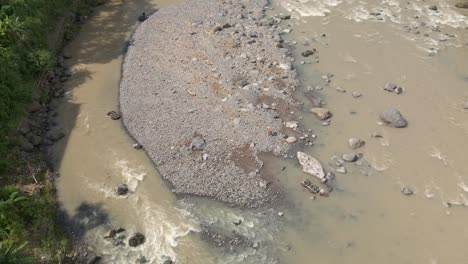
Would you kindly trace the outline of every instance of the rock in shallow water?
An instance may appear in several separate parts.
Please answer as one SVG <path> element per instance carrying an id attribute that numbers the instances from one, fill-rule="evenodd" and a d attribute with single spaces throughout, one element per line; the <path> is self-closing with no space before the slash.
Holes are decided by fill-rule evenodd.
<path id="1" fill-rule="evenodd" d="M 356 149 L 362 147 L 365 143 L 366 142 L 362 140 L 357 138 L 350 138 L 348 141 L 349 145 L 351 149 Z"/>
<path id="2" fill-rule="evenodd" d="M 322 180 L 326 179 L 325 178 L 325 174 L 322 166 L 318 160 L 302 152 L 297 152 L 297 157 L 299 161 L 300 164 L 302 165 L 303 171 Z"/>
<path id="3" fill-rule="evenodd" d="M 126 195 L 128 192 L 129 191 L 128 186 L 127 184 L 119 184 L 116 189 L 117 194 L 120 195 Z"/>
<path id="4" fill-rule="evenodd" d="M 136 232 L 129 240 L 129 246 L 132 247 L 136 247 L 144 243 L 145 241 L 145 236 L 143 234 Z"/>
<path id="5" fill-rule="evenodd" d="M 415 193 L 414 192 L 410 187 L 405 186 L 405 188 L 404 186 L 401 190 L 401 193 L 407 196 L 409 196 Z"/>
<path id="6" fill-rule="evenodd" d="M 347 162 L 354 162 L 358 159 L 358 155 L 355 153 L 346 153 L 342 155 L 342 159 Z"/>
<path id="7" fill-rule="evenodd" d="M 332 115 L 330 111 L 328 109 L 324 108 L 312 108 L 311 107 L 310 112 L 314 114 L 321 120 L 325 120 L 331 117 Z"/>
<path id="8" fill-rule="evenodd" d="M 398 128 L 402 128 L 407 126 L 408 124 L 407 120 L 404 118 L 400 111 L 395 108 L 390 108 L 383 112 L 380 117 L 383 122 L 393 127 Z"/>
<path id="9" fill-rule="evenodd" d="M 468 1 L 463 1 L 458 3 L 455 5 L 457 8 L 463 8 L 468 9 Z"/>

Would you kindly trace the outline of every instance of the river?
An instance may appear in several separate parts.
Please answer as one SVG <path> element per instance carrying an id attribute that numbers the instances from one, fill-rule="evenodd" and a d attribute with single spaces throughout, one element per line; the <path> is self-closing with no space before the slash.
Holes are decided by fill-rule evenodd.
<path id="1" fill-rule="evenodd" d="M 467 211 L 468 173 L 466 153 L 468 146 L 468 114 L 464 107 L 468 100 L 468 19 L 453 7 L 453 2 L 437 1 L 437 11 L 429 9 L 430 3 L 426 1 L 321 1 L 273 1 L 271 15 L 286 12 L 292 14 L 292 18 L 280 26 L 290 26 L 292 32 L 284 36 L 294 49 L 296 64 L 304 88 L 296 94 L 304 103 L 303 121 L 318 137 L 307 152 L 320 160 L 327 170 L 337 169 L 331 158 L 349 152 L 348 138 L 355 137 L 365 140 L 365 146 L 356 150 L 364 156 L 359 164 L 345 164 L 347 174 L 336 173 L 335 191 L 329 197 L 313 199 L 298 183 L 305 177 L 296 161 L 271 159 L 264 169 L 272 172 L 287 192 L 285 207 L 275 209 L 243 210 L 228 207 L 202 198 L 180 199 L 175 196 L 143 151 L 134 149 L 133 143 L 120 122 L 111 120 L 105 113 L 117 109 L 121 65 L 128 39 L 137 25 L 137 16 L 172 3 L 168 1 L 129 1 L 111 0 L 96 11 L 65 50 L 73 56 L 67 63 L 74 74 L 66 86 L 66 98 L 59 106 L 59 121 L 66 131 L 66 137 L 54 147 L 53 154 L 60 176 L 57 181 L 58 199 L 66 214 L 85 228 L 79 234 L 103 256 L 104 263 L 133 263 L 143 256 L 152 263 L 160 263 L 169 258 L 179 263 L 419 263 L 467 263 L 464 247 L 468 242 Z M 230 254 L 217 249 L 199 238 L 203 223 L 215 224 L 223 229 L 229 229 L 260 242 L 260 247 Z M 125 227 L 127 237 L 136 232 L 144 233 L 148 240 L 138 248 L 116 247 L 102 237 L 110 228 Z M 326 102 L 333 115 L 330 126 L 324 126 L 308 112 L 307 92 Z M 391 128 L 379 124 L 378 115 L 388 107 L 398 107 L 408 120 L 410 126 L 401 129 Z M 393 82 L 403 87 L 403 94 L 395 94 L 382 90 L 385 82 Z M 129 184 L 130 194 L 124 197 L 115 195 L 115 187 L 121 183 Z M 277 210 L 285 214 L 276 222 L 264 222 L 265 215 L 277 215 Z M 316 48 L 318 57 L 301 57 L 301 51 Z M 410 187 L 415 193 L 407 197 L 400 192 L 403 187 Z M 333 73 L 330 84 L 324 82 L 322 74 Z M 237 219 L 243 219 L 243 225 L 231 225 Z M 352 91 L 362 93 L 358 99 L 352 96 Z M 370 137 L 374 133 L 380 133 L 381 138 Z M 336 91 L 339 86 L 347 92 Z"/>

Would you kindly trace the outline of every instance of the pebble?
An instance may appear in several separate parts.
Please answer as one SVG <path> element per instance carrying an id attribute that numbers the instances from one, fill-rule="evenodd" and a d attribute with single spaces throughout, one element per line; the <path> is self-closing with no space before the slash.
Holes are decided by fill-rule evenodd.
<path id="1" fill-rule="evenodd" d="M 128 186 L 127 184 L 119 184 L 116 189 L 117 194 L 120 195 L 126 195 L 128 192 L 129 191 Z"/>
<path id="2" fill-rule="evenodd" d="M 202 157 L 202 160 L 205 161 L 208 159 L 209 155 L 205 153 L 204 153 Z"/>
<path id="3" fill-rule="evenodd" d="M 362 96 L 362 94 L 356 91 L 354 91 L 353 90 L 352 95 L 354 98 L 358 98 Z"/>
<path id="4" fill-rule="evenodd" d="M 336 87 L 336 89 L 335 87 L 336 91 L 343 93 L 347 92 L 346 91 L 346 90 L 340 87 Z"/>
<path id="5" fill-rule="evenodd" d="M 351 149 L 356 149 L 362 147 L 365 143 L 366 142 L 362 140 L 357 138 L 350 138 L 348 141 L 349 145 Z"/>
<path id="6" fill-rule="evenodd" d="M 401 189 L 401 193 L 407 196 L 413 195 L 414 194 L 414 190 L 413 192 L 412 188 L 406 186 Z"/>
<path id="7" fill-rule="evenodd" d="M 347 172 L 345 167 L 338 167 L 335 171 L 343 174 L 347 174 L 345 173 Z"/>
<path id="8" fill-rule="evenodd" d="M 252 248 L 256 249 L 259 248 L 259 242 L 255 242 L 252 244 Z"/>
<path id="9" fill-rule="evenodd" d="M 324 108 L 312 108 L 311 107 L 310 112 L 314 114 L 321 120 L 325 120 L 331 117 L 332 115 L 330 111 L 328 109 Z"/>
<path id="10" fill-rule="evenodd" d="M 284 213 L 280 211 L 278 212 L 278 216 L 280 216 L 280 217 L 284 215 Z"/>
<path id="11" fill-rule="evenodd" d="M 289 136 L 291 137 L 286 138 L 286 142 L 291 144 L 297 142 L 297 138 L 293 136 Z"/>
<path id="12" fill-rule="evenodd" d="M 358 155 L 355 153 L 346 153 L 342 155 L 342 159 L 347 162 L 354 162 L 358 159 Z"/>
<path id="13" fill-rule="evenodd" d="M 398 94 L 401 94 L 403 92 L 403 88 L 393 83 L 387 83 L 385 84 L 383 89 L 386 91 Z"/>

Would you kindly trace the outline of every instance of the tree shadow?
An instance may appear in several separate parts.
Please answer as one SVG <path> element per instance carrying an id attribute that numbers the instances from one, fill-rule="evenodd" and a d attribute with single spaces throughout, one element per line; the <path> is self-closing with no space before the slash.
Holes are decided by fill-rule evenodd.
<path id="1" fill-rule="evenodd" d="M 109 217 L 107 213 L 102 208 L 102 204 L 92 204 L 84 202 L 75 210 L 74 215 L 70 215 L 62 209 L 59 210 L 58 215 L 58 220 L 59 224 L 63 227 L 65 232 L 70 235 L 75 239 L 82 239 L 87 232 L 100 226 L 109 224 Z"/>

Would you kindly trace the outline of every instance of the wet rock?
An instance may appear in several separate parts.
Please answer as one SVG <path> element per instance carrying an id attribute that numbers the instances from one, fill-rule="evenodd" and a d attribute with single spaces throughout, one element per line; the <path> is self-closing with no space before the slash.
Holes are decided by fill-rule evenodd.
<path id="1" fill-rule="evenodd" d="M 393 83 L 387 83 L 385 84 L 383 89 L 386 91 L 398 94 L 401 94 L 403 91 L 402 87 L 399 86 Z"/>
<path id="2" fill-rule="evenodd" d="M 336 87 L 336 89 L 335 87 L 336 91 L 343 93 L 347 92 L 346 91 L 346 90 L 340 87 Z"/>
<path id="3" fill-rule="evenodd" d="M 323 181 L 325 178 L 325 173 L 322 166 L 318 160 L 302 152 L 297 152 L 297 156 L 298 160 L 302 167 L 303 171 L 313 176 L 314 176 Z"/>
<path id="4" fill-rule="evenodd" d="M 139 150 L 143 148 L 143 147 L 140 143 L 136 143 L 132 145 L 133 148 Z"/>
<path id="5" fill-rule="evenodd" d="M 357 154 L 355 153 L 346 153 L 342 155 L 342 159 L 347 162 L 355 162 L 359 158 Z"/>
<path id="6" fill-rule="evenodd" d="M 356 149 L 362 147 L 365 143 L 366 142 L 362 140 L 357 138 L 350 138 L 348 141 L 349 145 L 351 149 Z"/>
<path id="7" fill-rule="evenodd" d="M 62 130 L 61 128 L 57 127 L 51 130 L 47 133 L 47 138 L 51 140 L 53 142 L 55 142 L 59 140 L 65 136 L 65 134 Z"/>
<path id="8" fill-rule="evenodd" d="M 335 171 L 343 174 L 347 174 L 345 173 L 347 172 L 345 167 L 337 167 L 339 168 L 335 169 Z"/>
<path id="9" fill-rule="evenodd" d="M 146 263 L 149 262 L 147 258 L 144 256 L 139 256 L 141 257 L 137 258 L 136 262 L 140 264 Z"/>
<path id="10" fill-rule="evenodd" d="M 321 120 L 325 120 L 331 117 L 332 115 L 330 111 L 328 109 L 324 108 L 312 108 L 311 107 L 310 112 L 314 114 Z"/>
<path id="11" fill-rule="evenodd" d="M 238 220 L 233 221 L 233 224 L 236 226 L 240 226 L 238 225 L 242 224 L 242 220 L 240 219 L 236 219 Z"/>
<path id="12" fill-rule="evenodd" d="M 326 194 L 325 190 L 324 189 L 317 186 L 313 184 L 308 180 L 303 180 L 301 183 L 302 186 L 307 189 L 310 193 L 317 194 L 322 195 L 320 196 L 325 196 Z"/>
<path id="13" fill-rule="evenodd" d="M 352 95 L 354 98 L 358 98 L 362 96 L 362 94 L 356 91 L 354 91 L 353 90 Z"/>
<path id="14" fill-rule="evenodd" d="M 129 189 L 127 184 L 119 184 L 116 189 L 117 194 L 120 195 L 124 195 L 128 194 Z"/>
<path id="15" fill-rule="evenodd" d="M 30 143 L 31 143 L 35 146 L 39 146 L 42 142 L 42 138 L 41 137 L 36 135 L 32 135 L 29 139 Z"/>
<path id="16" fill-rule="evenodd" d="M 281 14 L 280 19 L 284 20 L 288 20 L 291 19 L 291 15 L 287 14 L 286 15 L 282 15 Z"/>
<path id="17" fill-rule="evenodd" d="M 138 18 L 138 21 L 142 22 L 146 20 L 148 17 L 144 11 Z"/>
<path id="18" fill-rule="evenodd" d="M 430 5 L 428 9 L 435 11 L 439 10 L 438 9 L 436 5 L 432 5 L 431 7 Z"/>
<path id="19" fill-rule="evenodd" d="M 119 227 L 118 229 L 117 227 L 116 233 L 119 234 L 117 233 L 121 233 L 127 230 L 121 227 Z"/>
<path id="20" fill-rule="evenodd" d="M 468 9 L 468 1 L 464 1 L 460 2 L 454 5 L 458 8 L 463 8 Z"/>
<path id="21" fill-rule="evenodd" d="M 406 120 L 400 112 L 400 111 L 395 108 L 390 108 L 383 112 L 380 117 L 382 121 L 388 125 L 389 125 L 396 128 L 403 128 L 407 126 L 408 124 L 407 120 Z"/>
<path id="22" fill-rule="evenodd" d="M 290 144 L 297 142 L 297 138 L 293 136 L 286 138 L 286 142 Z"/>
<path id="23" fill-rule="evenodd" d="M 121 117 L 121 113 L 116 111 L 109 111 L 107 114 L 107 116 L 110 116 L 112 120 L 119 120 Z"/>
<path id="24" fill-rule="evenodd" d="M 145 241 L 145 236 L 142 234 L 137 232 L 130 238 L 128 243 L 130 247 L 136 247 L 144 243 Z"/>
<path id="25" fill-rule="evenodd" d="M 100 262 L 102 258 L 99 256 L 91 256 L 86 263 L 89 264 L 96 264 L 100 263 Z"/>
<path id="26" fill-rule="evenodd" d="M 401 189 L 401 193 L 407 196 L 409 196 L 415 193 L 414 192 L 412 189 L 412 188 L 406 186 Z"/>
<path id="27" fill-rule="evenodd" d="M 206 141 L 200 137 L 196 137 L 192 139 L 191 145 L 191 149 L 194 150 L 203 150 L 206 146 Z"/>
<path id="28" fill-rule="evenodd" d="M 316 50 L 314 49 L 312 50 L 307 50 L 301 53 L 302 56 L 304 57 L 308 57 L 315 54 Z"/>
<path id="29" fill-rule="evenodd" d="M 21 145 L 21 147 L 20 147 L 22 151 L 27 152 L 32 152 L 34 149 L 34 145 L 28 141 L 25 140 Z"/>
<path id="30" fill-rule="evenodd" d="M 164 261 L 163 264 L 173 264 L 174 262 L 170 259 L 168 259 Z"/>
<path id="31" fill-rule="evenodd" d="M 117 233 L 117 230 L 113 229 L 109 230 L 104 236 L 104 238 L 114 238 Z"/>
<path id="32" fill-rule="evenodd" d="M 22 123 L 19 129 L 19 132 L 23 135 L 24 135 L 28 134 L 31 130 L 31 128 L 30 123 L 26 121 Z"/>
<path id="33" fill-rule="evenodd" d="M 121 239 L 117 238 L 112 240 L 112 245 L 118 247 L 116 246 L 121 246 L 125 245 L 124 241 Z"/>

